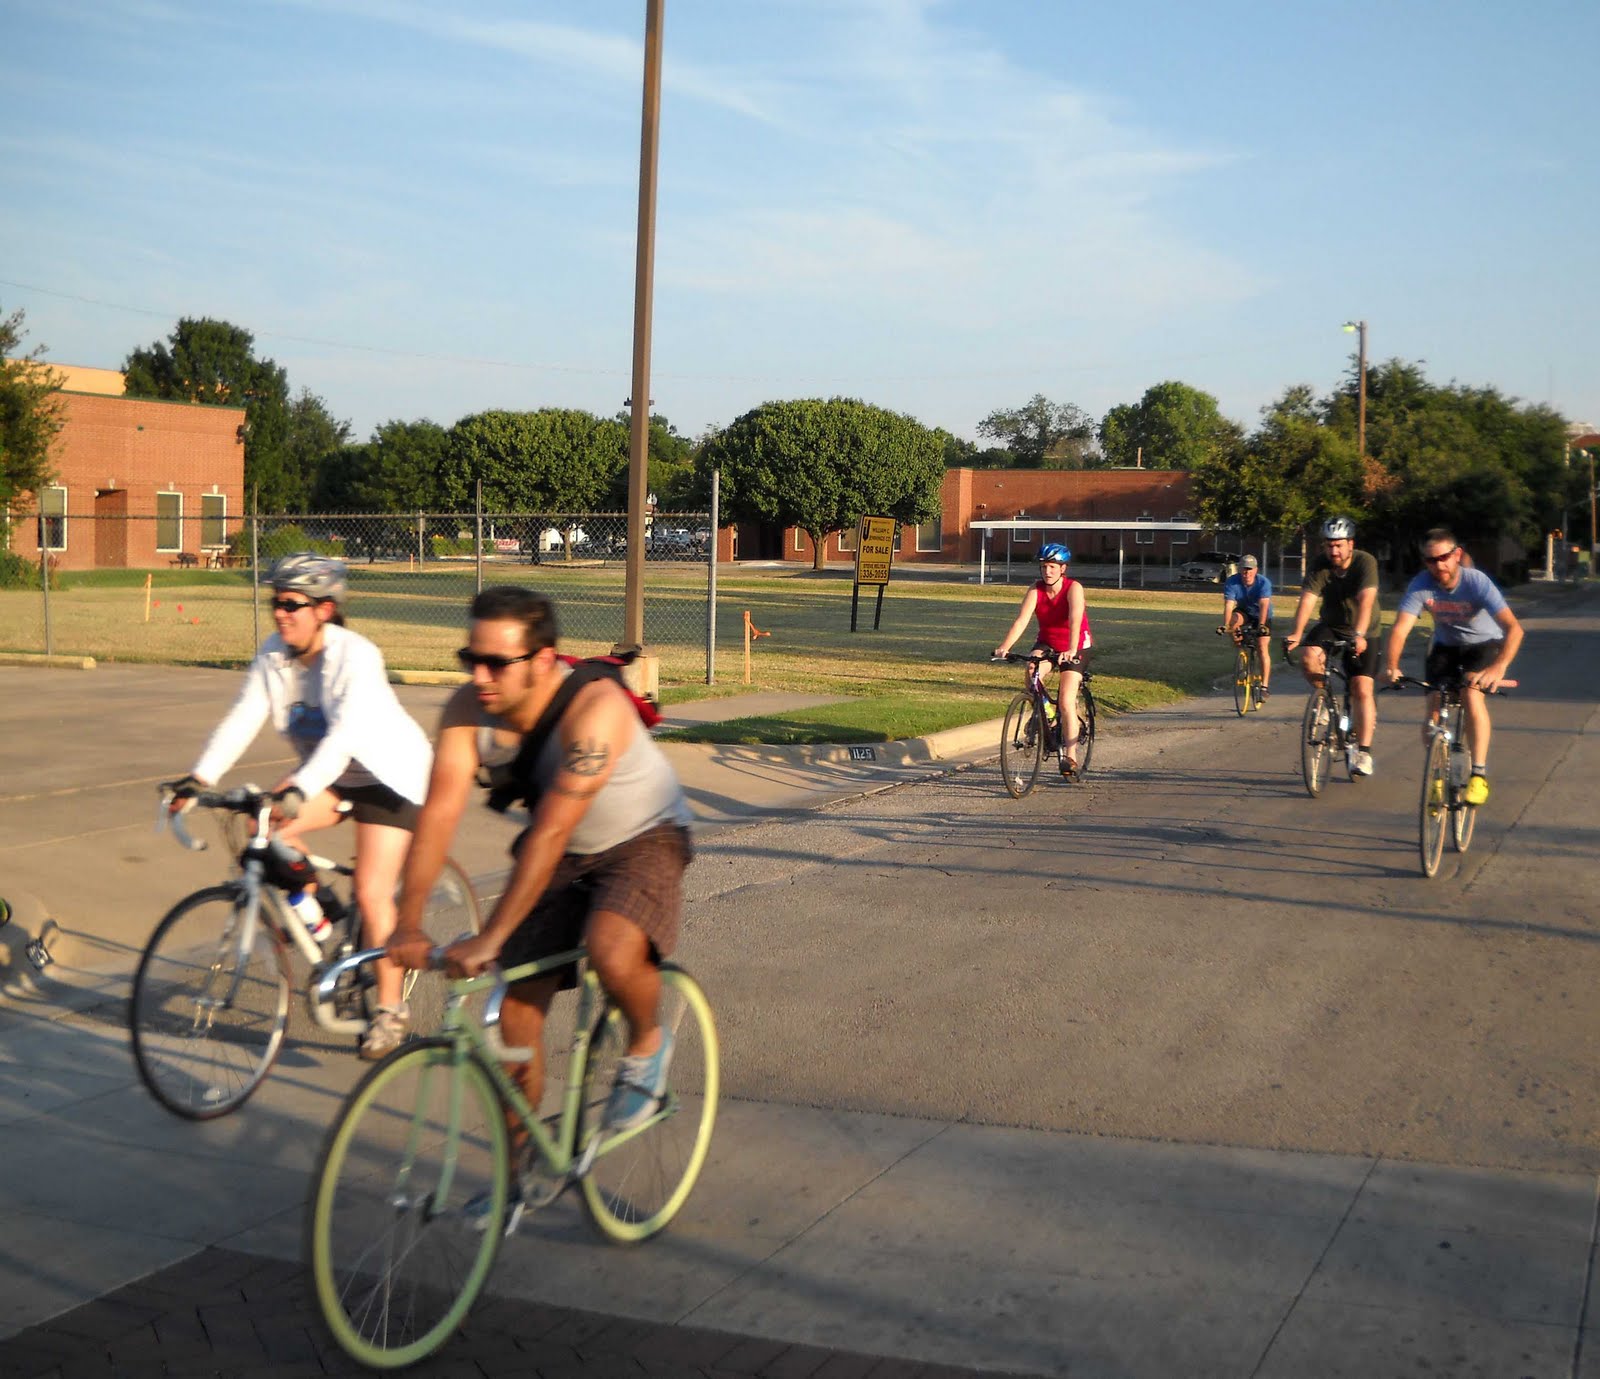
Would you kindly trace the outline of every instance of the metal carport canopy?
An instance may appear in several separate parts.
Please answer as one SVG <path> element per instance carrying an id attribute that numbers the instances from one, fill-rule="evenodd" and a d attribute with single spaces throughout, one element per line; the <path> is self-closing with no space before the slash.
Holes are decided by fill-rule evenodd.
<path id="1" fill-rule="evenodd" d="M 994 531 L 1010 531 L 1039 529 L 1115 531 L 1119 533 L 1118 552 L 1118 588 L 1124 587 L 1124 544 L 1121 534 L 1131 530 L 1136 532 L 1157 531 L 1212 532 L 1228 529 L 1192 521 L 1122 520 L 1101 520 L 1023 517 L 1009 520 L 987 520 L 970 522 L 969 528 L 985 532 L 985 539 L 980 552 L 979 584 L 986 582 L 987 570 L 988 533 Z M 1009 569 L 1011 547 L 1007 545 L 1007 564 Z"/>

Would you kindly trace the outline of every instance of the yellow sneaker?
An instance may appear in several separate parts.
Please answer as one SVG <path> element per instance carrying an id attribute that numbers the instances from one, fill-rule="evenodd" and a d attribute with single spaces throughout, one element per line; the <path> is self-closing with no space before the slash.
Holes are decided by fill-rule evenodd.
<path id="1" fill-rule="evenodd" d="M 1479 806 L 1486 802 L 1490 795 L 1489 783 L 1486 777 L 1480 774 L 1474 774 L 1469 779 L 1465 792 L 1465 802 L 1472 806 Z"/>

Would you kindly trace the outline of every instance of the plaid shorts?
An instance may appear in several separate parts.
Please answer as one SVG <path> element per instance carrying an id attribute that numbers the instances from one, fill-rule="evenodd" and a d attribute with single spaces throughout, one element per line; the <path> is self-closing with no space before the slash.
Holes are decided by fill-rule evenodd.
<path id="1" fill-rule="evenodd" d="M 680 921 L 683 873 L 693 854 L 688 830 L 675 824 L 662 824 L 597 854 L 564 854 L 538 903 L 505 943 L 498 962 L 504 969 L 577 947 L 583 940 L 589 915 L 597 911 L 615 912 L 636 925 L 649 938 L 651 959 L 659 963 L 676 949 Z M 573 965 L 563 975 L 562 988 L 576 985 L 577 969 Z M 510 852 L 516 857 L 526 836 L 526 831 L 514 841 Z"/>

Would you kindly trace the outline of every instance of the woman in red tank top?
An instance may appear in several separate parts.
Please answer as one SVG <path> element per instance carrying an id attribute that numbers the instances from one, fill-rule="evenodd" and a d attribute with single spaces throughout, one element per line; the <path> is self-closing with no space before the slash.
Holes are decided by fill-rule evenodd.
<path id="1" fill-rule="evenodd" d="M 1032 618 L 1038 621 L 1038 631 L 1033 650 L 1059 669 L 1058 705 L 1064 730 L 1060 759 L 1062 775 L 1071 775 L 1076 771 L 1079 728 L 1077 697 L 1082 678 L 1082 660 L 1092 646 L 1091 630 L 1081 583 L 1066 577 L 1066 567 L 1071 558 L 1071 550 L 1061 543 L 1048 543 L 1039 550 L 1041 578 L 1031 586 L 1010 629 L 994 654 L 1004 657 Z"/>

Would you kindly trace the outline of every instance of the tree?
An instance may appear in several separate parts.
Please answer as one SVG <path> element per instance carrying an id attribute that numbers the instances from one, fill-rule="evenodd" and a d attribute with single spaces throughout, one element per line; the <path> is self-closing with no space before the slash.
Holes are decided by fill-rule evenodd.
<path id="1" fill-rule="evenodd" d="M 616 420 L 602 420 L 582 410 L 550 408 L 532 412 L 488 411 L 463 418 L 449 430 L 447 458 L 441 472 L 443 499 L 454 508 L 470 506 L 474 480 L 482 479 L 485 510 L 509 512 L 591 512 L 601 509 L 619 471 L 625 471 L 628 463 L 628 433 Z"/>
<path id="2" fill-rule="evenodd" d="M 1179 381 L 1168 381 L 1149 387 L 1138 404 L 1114 406 L 1105 416 L 1099 430 L 1100 445 L 1109 464 L 1191 470 L 1226 453 L 1240 440 L 1240 427 L 1221 416 L 1215 397 Z"/>
<path id="3" fill-rule="evenodd" d="M 977 425 L 979 434 L 995 440 L 1015 457 L 1016 467 L 1028 468 L 1083 469 L 1096 458 L 1093 453 L 1095 430 L 1092 418 L 1075 404 L 1055 404 L 1041 394 L 1037 394 L 1017 409 L 1000 409 L 990 413 Z"/>
<path id="4" fill-rule="evenodd" d="M 7 317 L 0 317 L 0 506 L 10 506 L 19 494 L 35 492 L 54 477 L 49 450 L 63 422 L 57 393 L 63 377 L 42 363 L 45 348 L 41 345 L 25 353 L 18 353 L 27 334 L 24 313 L 20 308 Z"/>
<path id="5" fill-rule="evenodd" d="M 126 395 L 242 407 L 246 411 L 244 477 L 247 488 L 255 487 L 264 511 L 286 511 L 303 505 L 307 494 L 288 448 L 291 433 L 287 373 L 272 360 L 255 357 L 253 335 L 243 328 L 213 318 L 180 318 L 168 341 L 132 351 L 124 363 Z"/>
<path id="6" fill-rule="evenodd" d="M 286 434 L 283 450 L 283 468 L 286 488 L 294 493 L 294 500 L 278 510 L 284 511 L 309 511 L 321 470 L 347 443 L 350 432 L 350 422 L 334 418 L 322 398 L 303 388 L 288 408 Z"/>
<path id="7" fill-rule="evenodd" d="M 944 467 L 944 447 L 937 434 L 911 418 L 854 399 L 834 398 L 765 403 L 742 416 L 703 444 L 698 462 L 703 472 L 721 468 L 724 511 L 734 520 L 774 523 L 804 529 L 813 541 L 814 569 L 823 569 L 823 545 L 830 533 L 853 528 L 863 515 L 888 515 L 910 525 L 938 515 Z"/>
<path id="8" fill-rule="evenodd" d="M 1363 475 L 1352 434 L 1348 436 L 1324 424 L 1310 386 L 1292 385 L 1277 402 L 1263 409 L 1262 422 L 1248 440 L 1224 449 L 1219 447 L 1190 470 L 1199 519 L 1209 525 L 1284 541 L 1321 518 L 1337 511 L 1359 518 L 1366 512 L 1361 503 Z"/>
<path id="9" fill-rule="evenodd" d="M 671 422 L 661 415 L 652 413 L 649 419 L 647 446 L 647 489 L 656 495 L 658 509 L 662 511 L 687 511 L 709 507 L 709 486 L 700 479 L 695 468 L 693 443 L 678 432 Z M 630 472 L 626 464 L 617 474 L 605 499 L 605 506 L 617 512 L 628 509 Z M 631 426 L 631 415 L 624 410 L 613 418 L 627 431 Z M 631 432 L 626 441 L 631 449 Z"/>
<path id="10" fill-rule="evenodd" d="M 443 426 L 425 419 L 411 422 L 392 420 L 378 426 L 367 443 L 343 446 L 325 459 L 318 470 L 312 497 L 317 510 L 324 512 L 424 512 L 452 505 L 442 502 L 440 477 L 449 453 L 449 435 Z"/>

